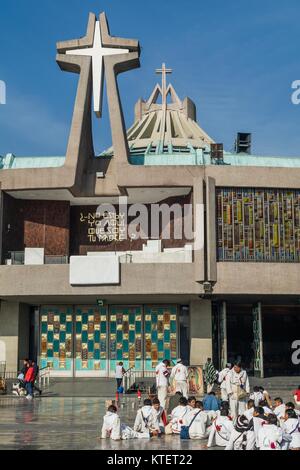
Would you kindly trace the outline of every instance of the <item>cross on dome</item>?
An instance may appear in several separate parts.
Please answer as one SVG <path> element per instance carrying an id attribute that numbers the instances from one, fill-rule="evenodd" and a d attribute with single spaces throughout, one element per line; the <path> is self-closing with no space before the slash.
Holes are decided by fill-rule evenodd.
<path id="1" fill-rule="evenodd" d="M 171 69 L 166 68 L 166 64 L 164 62 L 161 69 L 156 69 L 156 73 L 162 75 L 162 85 L 161 89 L 162 99 L 162 104 L 165 105 L 167 104 L 167 74 L 170 74 L 174 71 Z"/>

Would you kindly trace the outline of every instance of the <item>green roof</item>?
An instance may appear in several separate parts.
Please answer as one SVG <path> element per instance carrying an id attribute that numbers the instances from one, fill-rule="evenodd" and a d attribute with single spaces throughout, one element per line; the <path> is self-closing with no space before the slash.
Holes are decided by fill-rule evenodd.
<path id="1" fill-rule="evenodd" d="M 0 156 L 0 170 L 2 169 L 6 170 L 7 169 L 42 168 L 48 168 L 59 167 L 63 166 L 65 161 L 65 157 L 58 156 L 54 156 L 46 157 L 40 156 L 32 157 L 16 156 L 12 154 L 8 154 L 4 157 Z"/>

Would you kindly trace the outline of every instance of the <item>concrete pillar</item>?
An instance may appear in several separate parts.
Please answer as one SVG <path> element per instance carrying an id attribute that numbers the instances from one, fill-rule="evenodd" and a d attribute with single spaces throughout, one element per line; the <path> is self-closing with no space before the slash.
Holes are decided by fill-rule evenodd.
<path id="1" fill-rule="evenodd" d="M 217 267 L 216 254 L 217 250 L 216 235 L 216 211 L 215 180 L 210 177 L 206 177 L 206 219 L 207 223 L 206 227 L 207 231 L 207 245 L 206 243 L 207 253 L 206 257 L 207 261 L 207 281 L 215 283 L 217 280 Z"/>
<path id="2" fill-rule="evenodd" d="M 204 217 L 204 195 L 203 178 L 194 178 L 193 185 L 193 215 L 194 225 L 193 229 L 195 233 L 196 231 L 200 232 L 196 234 L 201 245 L 197 247 L 194 251 L 195 281 L 200 283 L 204 282 L 205 278 L 205 240 Z"/>
<path id="3" fill-rule="evenodd" d="M 190 365 L 204 365 L 208 357 L 212 357 L 212 306 L 210 300 L 199 300 L 201 299 L 190 302 L 190 330 L 191 338 L 190 361 Z"/>
<path id="4" fill-rule="evenodd" d="M 19 367 L 19 360 L 27 356 L 29 352 L 29 306 L 14 302 L 9 302 L 1 301 L 0 312 L 0 360 L 6 361 L 6 370 L 13 372 L 17 371 Z"/>

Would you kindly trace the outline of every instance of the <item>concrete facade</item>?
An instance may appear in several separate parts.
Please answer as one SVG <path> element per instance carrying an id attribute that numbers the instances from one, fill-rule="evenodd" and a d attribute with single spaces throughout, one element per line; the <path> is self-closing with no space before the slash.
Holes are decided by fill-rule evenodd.
<path id="1" fill-rule="evenodd" d="M 189 360 L 192 365 L 203 365 L 206 359 L 214 354 L 213 327 L 214 310 L 232 300 L 250 305 L 249 311 L 258 302 L 274 302 L 279 295 L 283 303 L 297 303 L 300 296 L 300 269 L 298 263 L 257 263 L 219 262 L 217 256 L 216 188 L 241 187 L 299 189 L 300 168 L 221 165 L 198 165 L 138 166 L 129 164 L 130 149 L 128 145 L 117 78 L 118 74 L 139 67 L 140 47 L 138 41 L 117 38 L 110 35 L 105 15 L 99 17 L 103 46 L 127 49 L 129 53 L 104 57 L 104 61 L 110 119 L 112 132 L 113 157 L 95 158 L 91 130 L 91 109 L 93 79 L 91 58 L 65 53 L 70 50 L 92 46 L 97 17 L 90 13 L 86 37 L 57 44 L 57 62 L 62 70 L 79 74 L 78 87 L 64 165 L 57 168 L 13 168 L 0 170 L 1 218 L 1 239 L 2 264 L 0 268 L 0 359 L 6 357 L 8 369 L 16 370 L 19 358 L 29 353 L 29 335 L 23 333 L 29 328 L 29 308 L 45 305 L 96 305 L 99 298 L 104 298 L 108 305 L 166 304 L 189 307 Z M 22 251 L 28 248 L 45 249 L 45 255 L 57 257 L 84 256 L 93 249 L 81 242 L 79 224 L 80 207 L 85 206 L 90 210 L 104 201 L 116 204 L 116 198 L 132 193 L 131 204 L 147 192 L 155 195 L 158 190 L 183 192 L 178 198 L 189 197 L 192 202 L 194 225 L 201 206 L 199 226 L 204 236 L 204 243 L 194 250 L 191 262 L 120 263 L 118 277 L 105 284 L 105 272 L 101 273 L 101 283 L 86 282 L 76 286 L 70 283 L 70 264 L 12 265 L 4 265 L 7 253 Z M 176 110 L 192 120 L 196 117 L 195 107 L 190 100 L 184 100 L 178 108 L 164 108 L 163 122 L 170 122 L 165 118 Z M 96 247 L 95 251 L 120 251 L 141 250 L 142 243 L 120 245 Z M 203 131 L 204 141 L 199 137 L 201 129 L 197 126 L 199 145 L 208 153 L 213 142 Z M 142 119 L 147 102 L 139 102 L 136 112 L 137 118 Z M 186 240 L 176 243 L 173 238 L 165 248 L 185 246 Z M 226 335 L 219 333 L 218 341 L 224 342 Z M 172 139 L 170 126 L 167 138 Z M 186 136 L 185 145 L 189 147 L 189 140 Z M 156 201 L 165 200 L 161 195 Z"/>

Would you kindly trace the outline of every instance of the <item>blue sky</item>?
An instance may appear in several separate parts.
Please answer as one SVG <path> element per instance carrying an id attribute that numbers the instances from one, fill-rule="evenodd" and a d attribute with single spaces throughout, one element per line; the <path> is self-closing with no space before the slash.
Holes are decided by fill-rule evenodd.
<path id="1" fill-rule="evenodd" d="M 61 72 L 55 61 L 56 41 L 77 38 L 85 34 L 89 12 L 106 11 L 112 35 L 139 39 L 142 47 L 141 68 L 119 76 L 120 89 L 127 127 L 132 124 L 134 104 L 139 97 L 147 98 L 158 79 L 153 71 L 164 61 L 174 70 L 171 80 L 181 98 L 188 96 L 196 103 L 199 124 L 217 141 L 223 142 L 227 150 L 231 150 L 237 130 L 253 132 L 253 152 L 265 155 L 300 155 L 300 107 L 291 103 L 291 83 L 300 78 L 300 31 L 299 24 L 300 0 L 250 0 L 209 0 L 150 0 L 101 0 L 1 0 L 0 13 L 0 80 L 5 80 L 7 87 L 7 105 L 0 105 L 0 155 L 11 152 L 20 155 L 64 155 L 66 148 L 78 78 L 77 75 Z M 103 120 L 94 120 L 95 151 L 99 152 L 110 145 L 110 130 L 105 102 Z"/>

